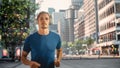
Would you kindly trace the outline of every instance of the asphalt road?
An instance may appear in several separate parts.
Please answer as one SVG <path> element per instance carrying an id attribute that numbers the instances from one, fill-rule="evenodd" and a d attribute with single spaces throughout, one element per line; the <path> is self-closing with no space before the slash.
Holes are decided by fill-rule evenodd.
<path id="1" fill-rule="evenodd" d="M 20 64 L 21 66 L 21 62 L 17 62 L 9 61 L 0 61 L 0 68 L 15 68 L 19 66 Z"/>
<path id="2" fill-rule="evenodd" d="M 62 63 L 61 68 L 120 68 L 120 59 L 83 59 L 79 60 L 63 60 Z"/>
<path id="3" fill-rule="evenodd" d="M 81 59 L 79 60 L 62 60 L 61 63 L 61 67 L 58 68 L 120 68 L 120 59 Z M 22 64 L 19 63 L 21 62 L 16 62 L 18 63 L 14 62 L 16 63 L 12 62 L 3 62 L 5 63 L 1 62 L 0 63 L 0 68 L 28 68 L 30 67 Z"/>

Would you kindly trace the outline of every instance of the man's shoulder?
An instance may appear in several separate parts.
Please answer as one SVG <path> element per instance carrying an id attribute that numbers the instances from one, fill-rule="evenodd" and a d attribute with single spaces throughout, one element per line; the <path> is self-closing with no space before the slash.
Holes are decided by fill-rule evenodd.
<path id="1" fill-rule="evenodd" d="M 51 32 L 52 36 L 53 37 L 58 39 L 62 39 L 61 38 L 59 34 L 55 32 Z"/>
<path id="2" fill-rule="evenodd" d="M 58 33 L 51 31 L 50 31 L 53 35 L 60 36 Z"/>
<path id="3" fill-rule="evenodd" d="M 29 34 L 30 35 L 26 38 L 30 38 L 36 35 L 36 32 Z"/>

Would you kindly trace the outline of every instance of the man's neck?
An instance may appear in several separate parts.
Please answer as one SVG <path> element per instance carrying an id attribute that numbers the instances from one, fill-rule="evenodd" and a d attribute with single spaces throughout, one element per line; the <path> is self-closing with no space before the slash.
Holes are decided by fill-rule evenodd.
<path id="1" fill-rule="evenodd" d="M 49 33 L 49 29 L 39 29 L 38 33 L 41 35 L 48 35 Z"/>

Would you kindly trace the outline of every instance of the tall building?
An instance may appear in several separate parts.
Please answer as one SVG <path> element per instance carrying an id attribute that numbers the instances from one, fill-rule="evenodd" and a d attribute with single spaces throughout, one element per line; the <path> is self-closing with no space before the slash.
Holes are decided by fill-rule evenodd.
<path id="1" fill-rule="evenodd" d="M 48 8 L 48 12 L 52 15 L 53 12 L 54 14 L 55 10 L 54 8 Z"/>
<path id="2" fill-rule="evenodd" d="M 60 19 L 64 18 L 65 14 L 65 12 L 55 12 L 52 14 L 53 24 L 59 24 L 57 23 L 61 20 Z"/>
<path id="3" fill-rule="evenodd" d="M 53 20 L 54 22 L 54 20 L 53 16 L 52 16 L 55 11 L 55 9 L 53 8 L 48 8 L 48 11 L 49 13 L 52 17 L 52 19 L 50 23 L 52 24 L 49 26 L 49 28 L 50 30 L 56 33 L 58 33 L 57 26 L 58 28 L 57 24 L 54 24 Z"/>
<path id="4" fill-rule="evenodd" d="M 66 36 L 65 31 L 65 24 L 66 26 L 65 21 L 65 13 L 62 9 L 60 12 L 54 12 L 52 15 L 53 19 L 53 23 L 57 25 L 57 29 L 56 29 L 60 35 L 62 39 L 62 41 L 66 41 L 65 38 L 65 34 Z"/>
<path id="5" fill-rule="evenodd" d="M 79 9 L 78 13 L 78 17 L 75 21 L 74 26 L 74 34 L 75 38 L 73 39 L 78 40 L 79 39 L 84 40 L 85 31 L 84 18 L 84 13 L 83 6 Z"/>
<path id="6" fill-rule="evenodd" d="M 68 36 L 67 35 L 68 39 L 67 37 L 67 42 L 74 42 L 74 20 L 75 18 L 74 13 L 74 9 L 70 8 L 66 10 L 66 26 L 67 24 L 66 31 L 68 32 L 67 34 Z"/>
<path id="7" fill-rule="evenodd" d="M 96 29 L 99 29 L 97 28 L 96 27 L 96 23 L 99 23 L 97 22 L 96 21 L 96 17 L 95 8 L 98 6 L 95 6 L 95 0 L 84 0 L 84 6 L 83 4 L 84 8 L 84 12 L 85 18 L 84 17 L 85 28 L 85 38 L 88 39 L 86 38 L 91 38 L 95 40 L 96 38 Z M 92 47 L 91 45 L 90 48 Z"/>
<path id="8" fill-rule="evenodd" d="M 76 20 L 78 13 L 77 15 L 79 8 L 80 8 L 82 3 L 81 4 L 82 0 L 71 0 L 71 5 L 70 6 L 66 11 L 66 23 L 68 26 L 66 28 L 67 33 L 68 32 L 67 36 L 68 34 L 67 38 L 67 41 L 70 42 L 74 42 L 74 26 L 75 18 Z"/>
<path id="9" fill-rule="evenodd" d="M 119 50 L 119 56 L 120 54 L 120 0 L 98 0 L 98 5 L 99 9 L 98 13 L 99 17 L 99 43 L 100 41 L 99 45 L 101 48 L 102 55 L 103 54 L 105 54 L 110 55 L 114 53 L 112 52 L 116 50 L 117 55 Z"/>
<path id="10" fill-rule="evenodd" d="M 55 9 L 53 8 L 48 8 L 48 10 L 49 14 L 53 17 L 52 18 L 54 17 L 52 16 L 55 11 Z M 53 19 L 52 19 L 50 23 L 53 24 L 54 24 Z"/>
<path id="11" fill-rule="evenodd" d="M 58 24 L 58 33 L 60 34 L 62 41 L 66 41 L 66 33 L 65 28 L 66 28 L 65 15 L 65 11 L 59 11 L 61 12 L 57 12 L 59 13 L 59 18 L 57 26 Z"/>
<path id="12" fill-rule="evenodd" d="M 51 24 L 49 27 L 50 31 L 52 31 L 56 33 L 58 33 L 58 31 L 57 26 L 58 28 L 57 24 Z"/>
<path id="13" fill-rule="evenodd" d="M 77 18 L 78 14 L 78 10 L 80 9 L 83 4 L 83 0 L 71 0 L 71 3 L 70 8 L 74 9 L 74 17 Z"/>
<path id="14" fill-rule="evenodd" d="M 71 0 L 71 6 L 72 6 L 77 9 L 79 9 L 83 4 L 83 0 Z"/>

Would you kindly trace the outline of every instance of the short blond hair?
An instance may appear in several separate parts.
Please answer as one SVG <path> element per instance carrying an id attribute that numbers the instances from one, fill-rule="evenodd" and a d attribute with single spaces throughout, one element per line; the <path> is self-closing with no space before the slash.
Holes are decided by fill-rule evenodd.
<path id="1" fill-rule="evenodd" d="M 47 14 L 49 17 L 51 22 L 52 17 L 48 12 L 42 11 L 38 14 L 37 19 L 38 20 L 41 14 Z"/>

